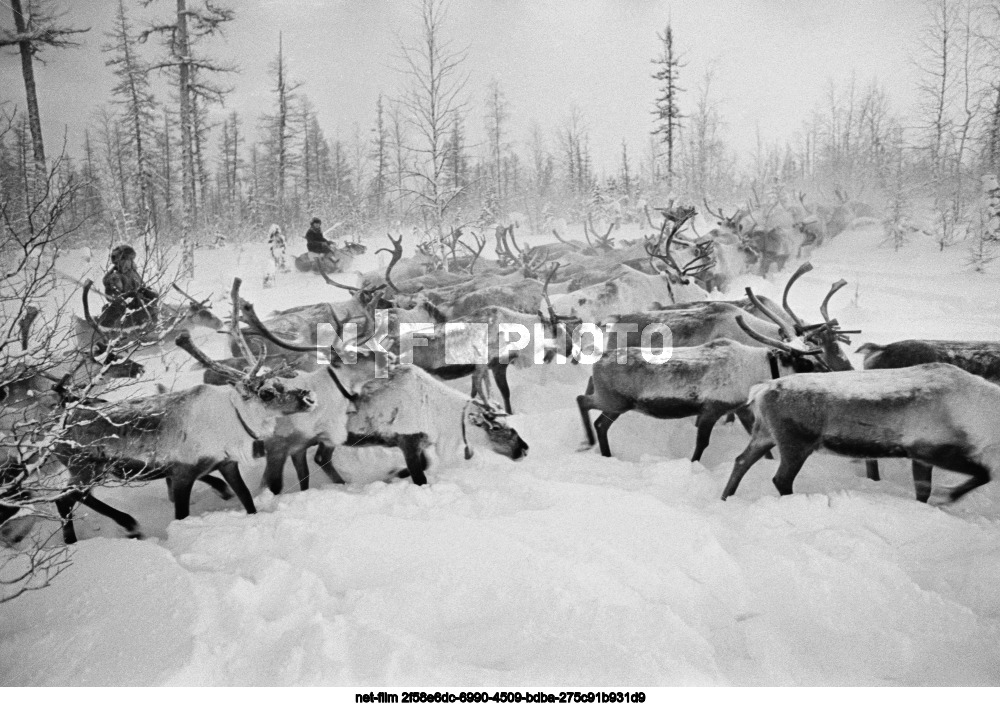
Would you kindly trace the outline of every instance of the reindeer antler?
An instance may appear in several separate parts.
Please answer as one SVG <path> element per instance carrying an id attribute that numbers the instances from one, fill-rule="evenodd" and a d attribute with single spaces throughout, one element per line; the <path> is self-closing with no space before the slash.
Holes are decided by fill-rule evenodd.
<path id="1" fill-rule="evenodd" d="M 751 287 L 747 286 L 745 290 L 748 298 L 757 310 L 761 312 L 774 323 L 778 326 L 780 331 L 790 340 L 797 336 L 797 332 L 784 320 L 759 300 L 754 293 Z"/>
<path id="2" fill-rule="evenodd" d="M 560 263 L 556 263 L 547 276 L 544 283 L 542 293 L 549 313 L 551 324 L 554 328 L 557 322 L 557 317 L 548 294 L 548 288 L 551 281 L 560 267 Z"/>
<path id="3" fill-rule="evenodd" d="M 242 283 L 241 278 L 235 277 L 233 283 L 231 291 L 232 312 L 230 324 L 230 334 L 236 341 L 244 358 L 252 367 L 247 377 L 251 382 L 257 375 L 266 359 L 266 350 L 258 357 L 253 351 L 243 334 L 241 327 L 240 307 L 242 300 L 238 294 Z"/>
<path id="4" fill-rule="evenodd" d="M 817 348 L 803 349 L 797 349 L 784 342 L 771 338 L 756 331 L 749 326 L 744 319 L 743 315 L 737 315 L 735 319 L 740 328 L 749 336 L 768 346 L 784 351 L 791 354 L 802 355 L 814 355 L 822 353 L 822 349 Z"/>
<path id="5" fill-rule="evenodd" d="M 482 237 L 474 232 L 472 232 L 473 237 L 477 243 L 478 249 L 474 249 L 466 243 L 462 242 L 461 243 L 472 255 L 472 260 L 468 267 L 468 273 L 473 274 L 475 264 L 479 258 L 487 242 L 486 237 Z"/>
<path id="6" fill-rule="evenodd" d="M 593 235 L 599 246 L 613 251 L 614 247 L 610 235 L 614 228 L 614 222 L 611 223 L 606 233 L 602 236 L 599 235 L 593 224 L 592 215 L 588 212 L 584 226 L 585 234 L 587 234 L 589 224 L 589 230 Z M 593 246 L 588 235 L 588 242 Z"/>
<path id="7" fill-rule="evenodd" d="M 788 303 L 788 296 L 792 286 L 803 275 L 811 271 L 813 267 L 810 262 L 805 262 L 796 270 L 787 283 L 782 296 L 782 306 L 795 323 L 797 331 L 800 335 L 805 327 L 804 321 L 793 312 Z"/>
<path id="8" fill-rule="evenodd" d="M 652 262 L 653 257 L 665 263 L 670 271 L 679 278 L 682 284 L 687 284 L 687 275 L 699 272 L 711 266 L 710 258 L 703 254 L 698 256 L 683 267 L 679 266 L 671 253 L 671 246 L 674 240 L 683 227 L 695 214 L 695 209 L 691 207 L 670 207 L 661 210 L 664 220 L 658 237 L 646 239 L 644 247 Z M 707 260 L 703 264 L 696 265 L 700 260 Z"/>
<path id="9" fill-rule="evenodd" d="M 402 239 L 402 233 L 399 238 L 394 240 L 391 235 L 387 233 L 387 236 L 392 244 L 392 250 L 385 248 L 378 249 L 375 253 L 383 252 L 387 252 L 391 254 L 391 258 L 386 270 L 385 276 L 386 282 L 395 292 L 399 293 L 400 291 L 391 280 L 390 275 L 392 269 L 395 265 L 403 256 Z"/>

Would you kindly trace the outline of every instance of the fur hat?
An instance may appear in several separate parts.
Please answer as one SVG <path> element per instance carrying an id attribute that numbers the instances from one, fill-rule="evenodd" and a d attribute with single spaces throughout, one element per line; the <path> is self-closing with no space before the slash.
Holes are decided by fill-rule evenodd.
<path id="1" fill-rule="evenodd" d="M 112 263 L 117 263 L 126 258 L 136 258 L 136 251 L 131 246 L 125 245 L 119 245 L 112 250 L 110 255 Z"/>

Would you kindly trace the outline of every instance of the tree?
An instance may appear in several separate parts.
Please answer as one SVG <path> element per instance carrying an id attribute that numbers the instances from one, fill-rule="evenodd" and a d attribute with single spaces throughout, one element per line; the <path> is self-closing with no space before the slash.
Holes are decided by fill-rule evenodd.
<path id="1" fill-rule="evenodd" d="M 277 54 L 271 64 L 270 69 L 274 83 L 272 91 L 275 97 L 274 112 L 262 117 L 262 123 L 266 136 L 264 144 L 268 167 L 271 173 L 271 190 L 278 218 L 283 220 L 286 216 L 286 187 L 290 170 L 293 164 L 292 143 L 295 136 L 295 123 L 292 112 L 298 96 L 295 92 L 302 86 L 301 82 L 289 82 L 286 63 L 284 59 L 282 43 L 282 35 L 279 31 L 279 45 Z"/>
<path id="2" fill-rule="evenodd" d="M 219 147 L 219 166 L 221 173 L 220 185 L 223 193 L 226 210 L 233 214 L 241 208 L 240 176 L 243 166 L 243 161 L 240 157 L 240 149 L 243 139 L 240 131 L 241 125 L 237 111 L 232 111 L 222 124 L 222 130 Z"/>
<path id="3" fill-rule="evenodd" d="M 64 148 L 41 175 L 35 174 L 36 188 L 23 195 L 17 190 L 24 177 L 4 183 L 0 197 L 0 309 L 6 316 L 0 328 L 0 471 L 0 495 L 6 507 L 17 509 L 20 517 L 42 516 L 50 503 L 70 490 L 61 466 L 51 457 L 53 445 L 67 432 L 67 414 L 74 403 L 62 404 L 50 390 L 52 377 L 68 385 L 62 377 L 75 351 L 66 303 L 58 298 L 55 266 L 59 251 L 80 227 L 82 217 L 70 218 L 82 186 L 67 168 Z M 0 604 L 28 591 L 46 586 L 69 564 L 69 551 L 64 545 L 51 546 L 44 534 L 30 534 L 17 549 L 0 548 Z M 0 114 L 0 147 L 17 128 L 13 115 Z M 81 388 L 73 392 L 85 399 L 106 367 L 94 375 L 78 378 Z M 35 172 L 36 165 L 25 127 L 25 158 L 17 169 Z"/>
<path id="4" fill-rule="evenodd" d="M 656 34 L 661 43 L 661 55 L 651 61 L 660 67 L 652 77 L 660 83 L 653 113 L 657 125 L 651 134 L 659 135 L 661 144 L 666 145 L 666 177 L 668 191 L 673 189 L 675 155 L 679 141 L 679 133 L 682 116 L 679 109 L 679 95 L 682 91 L 678 83 L 679 70 L 683 65 L 675 48 L 672 27 L 669 21 L 663 34 Z"/>
<path id="5" fill-rule="evenodd" d="M 532 232 L 538 232 L 542 222 L 546 216 L 547 202 L 551 195 L 553 185 L 555 168 L 554 159 L 546 147 L 544 133 L 541 126 L 537 121 L 533 121 L 530 128 L 528 144 L 529 163 L 528 186 L 530 196 L 529 201 L 529 216 L 532 222 Z"/>
<path id="6" fill-rule="evenodd" d="M 622 190 L 627 199 L 632 199 L 633 182 L 631 166 L 628 154 L 627 143 L 623 137 L 621 144 L 622 151 L 621 154 L 621 163 L 620 174 Z"/>
<path id="7" fill-rule="evenodd" d="M 389 116 L 389 127 L 390 155 L 392 159 L 392 170 L 394 185 L 394 206 L 397 217 L 401 217 L 405 209 L 404 200 L 406 192 L 404 187 L 409 166 L 406 151 L 406 126 L 401 103 L 393 100 L 390 107 Z"/>
<path id="8" fill-rule="evenodd" d="M 163 115 L 162 128 L 157 133 L 157 149 L 160 156 L 160 168 L 158 176 L 158 184 L 163 204 L 163 217 L 166 225 L 173 225 L 175 218 L 176 171 L 173 149 L 176 143 L 173 138 L 176 126 L 176 119 L 167 106 L 163 106 Z"/>
<path id="9" fill-rule="evenodd" d="M 959 19 L 956 0 L 928 0 L 926 5 L 929 18 L 921 33 L 920 42 L 925 55 L 918 67 L 922 75 L 919 85 L 922 118 L 934 195 L 934 209 L 939 225 L 938 241 L 941 251 L 953 241 L 956 222 L 948 192 L 949 172 L 953 164 L 952 137 L 956 79 L 955 74 L 956 46 Z"/>
<path id="10" fill-rule="evenodd" d="M 76 28 L 60 24 L 63 13 L 56 11 L 51 3 L 44 0 L 10 0 L 9 6 L 13 14 L 15 31 L 0 30 L 0 48 L 17 45 L 20 57 L 32 140 L 34 163 L 44 173 L 45 155 L 33 62 L 35 57 L 46 47 L 60 48 L 79 45 L 69 38 L 74 35 L 87 32 L 89 28 Z"/>
<path id="11" fill-rule="evenodd" d="M 558 134 L 565 172 L 565 183 L 568 193 L 573 197 L 588 197 L 593 186 L 594 180 L 591 168 L 591 162 L 589 150 L 589 136 L 584 123 L 583 115 L 578 107 L 573 105 Z"/>
<path id="12" fill-rule="evenodd" d="M 376 117 L 375 124 L 372 130 L 373 135 L 370 145 L 370 157 L 372 161 L 374 172 L 371 183 L 370 196 L 373 211 L 378 218 L 382 216 L 386 197 L 389 168 L 389 145 L 390 137 L 385 122 L 384 95 L 379 94 L 376 104 Z"/>
<path id="13" fill-rule="evenodd" d="M 713 72 L 710 68 L 705 73 L 698 87 L 696 101 L 689 119 L 689 125 L 683 142 L 685 183 L 692 199 L 728 192 L 732 186 L 733 160 L 729 154 L 722 136 L 723 126 L 716 101 L 712 93 Z"/>
<path id="14" fill-rule="evenodd" d="M 488 86 L 487 98 L 485 102 L 485 125 L 488 141 L 490 168 L 490 175 L 496 197 L 502 204 L 506 196 L 504 178 L 505 174 L 504 163 L 508 147 L 506 143 L 507 123 L 509 116 L 509 106 L 498 79 L 493 79 Z"/>
<path id="15" fill-rule="evenodd" d="M 416 199 L 427 225 L 435 231 L 438 238 L 444 238 L 443 225 L 446 212 L 461 191 L 449 183 L 447 143 L 466 104 L 463 96 L 468 77 L 462 67 L 466 54 L 466 50 L 455 50 L 444 35 L 446 12 L 445 0 L 421 0 L 419 7 L 419 34 L 412 44 L 400 44 L 400 53 L 404 73 L 409 80 L 409 85 L 401 100 L 407 122 L 414 132 L 414 141 L 406 146 L 414 159 L 407 174 L 415 183 L 410 192 Z"/>
<path id="16" fill-rule="evenodd" d="M 445 145 L 447 181 L 453 191 L 458 195 L 468 184 L 468 159 L 465 149 L 465 134 L 463 122 L 460 115 L 453 121 L 451 133 Z"/>
<path id="17" fill-rule="evenodd" d="M 96 157 L 92 143 L 89 130 L 84 131 L 84 158 L 82 174 L 82 190 L 81 199 L 83 203 L 85 218 L 88 222 L 104 218 L 104 206 L 101 194 L 100 179 L 97 169 Z"/>
<path id="18" fill-rule="evenodd" d="M 203 4 L 189 5 L 188 0 L 176 0 L 176 10 L 172 21 L 155 23 L 139 35 L 139 42 L 144 42 L 154 34 L 163 37 L 167 56 L 149 67 L 150 70 L 168 70 L 177 83 L 179 108 L 178 115 L 180 126 L 182 232 L 187 233 L 197 218 L 196 186 L 198 181 L 196 159 L 198 122 L 196 97 L 208 102 L 221 100 L 227 90 L 211 82 L 211 75 L 235 71 L 232 67 L 220 64 L 200 55 L 196 50 L 201 41 L 221 33 L 225 24 L 236 17 L 232 10 L 215 4 L 212 0 L 204 0 Z M 152 4 L 157 0 L 140 0 L 144 8 Z"/>
<path id="19" fill-rule="evenodd" d="M 112 89 L 113 101 L 124 109 L 124 120 L 128 127 L 127 144 L 134 162 L 136 181 L 139 189 L 137 222 L 141 228 L 151 227 L 155 232 L 157 225 L 151 158 L 153 124 L 156 105 L 148 80 L 148 67 L 138 54 L 138 39 L 133 33 L 125 7 L 125 0 L 119 0 L 113 30 L 106 35 L 112 40 L 101 49 L 114 55 L 104 63 L 112 68 L 118 80 Z"/>

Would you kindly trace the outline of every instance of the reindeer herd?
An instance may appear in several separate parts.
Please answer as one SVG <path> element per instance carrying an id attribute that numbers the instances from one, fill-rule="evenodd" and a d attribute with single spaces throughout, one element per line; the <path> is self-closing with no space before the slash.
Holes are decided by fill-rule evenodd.
<path id="1" fill-rule="evenodd" d="M 339 283 L 320 267 L 322 282 L 349 291 L 349 299 L 297 307 L 260 317 L 234 280 L 228 329 L 232 358 L 214 361 L 194 344 L 191 330 L 226 326 L 204 300 L 160 309 L 159 320 L 126 329 L 90 315 L 87 282 L 83 288 L 84 318 L 76 322 L 79 353 L 66 372 L 25 370 L 0 391 L 0 432 L 15 437 L 45 416 L 61 416 L 61 433 L 53 439 L 43 465 L 64 467 L 70 484 L 52 499 L 62 518 L 65 542 L 75 542 L 72 510 L 77 502 L 111 518 L 133 538 L 143 534 L 135 518 L 97 499 L 93 491 L 110 478 L 133 482 L 164 479 L 178 519 L 188 516 L 193 484 L 200 480 L 226 499 L 235 494 L 249 514 L 257 510 L 238 465 L 265 458 L 264 486 L 281 493 L 285 464 L 290 456 L 302 490 L 309 488 L 308 452 L 333 483 L 345 483 L 332 461 L 337 447 L 382 446 L 400 450 L 404 466 L 393 474 L 424 485 L 437 466 L 460 464 L 482 449 L 515 460 L 525 457 L 529 447 L 506 418 L 525 401 L 512 401 L 507 369 L 583 360 L 582 332 L 589 326 L 616 332 L 595 356 L 586 389 L 577 399 L 587 446 L 611 457 L 608 429 L 626 411 L 663 419 L 695 418 L 696 437 L 692 460 L 700 459 L 720 418 L 739 419 L 751 440 L 736 460 L 722 499 L 733 495 L 748 468 L 776 448 L 781 460 L 773 483 L 786 495 L 806 459 L 818 449 L 867 460 L 867 477 L 878 480 L 877 457 L 911 458 L 917 500 L 929 500 L 933 466 L 965 474 L 970 479 L 944 493 L 946 503 L 989 481 L 1000 456 L 1000 342 L 907 341 L 861 347 L 865 370 L 855 371 L 843 347 L 851 333 L 829 314 L 829 301 L 847 282 L 834 282 L 818 310 L 822 321 L 807 324 L 788 303 L 792 287 L 812 266 L 806 261 L 788 278 L 780 304 L 747 289 L 741 300 L 708 299 L 742 273 L 782 271 L 789 260 L 823 241 L 816 220 L 796 219 L 797 242 L 782 227 L 746 223 L 748 212 L 716 216 L 716 225 L 706 237 L 691 233 L 695 208 L 669 205 L 648 238 L 619 243 L 587 222 L 584 242 L 555 231 L 556 243 L 521 248 L 512 226 L 495 228 L 496 260 L 482 256 L 488 239 L 475 234 L 473 247 L 459 230 L 405 258 L 401 236 L 390 240 L 388 267 L 362 275 L 356 286 Z M 129 343 L 169 338 L 204 369 L 202 385 L 111 403 L 73 387 L 79 377 L 136 377 L 144 370 L 129 358 Z M 0 525 L 8 542 L 21 539 L 31 527 L 5 522 L 32 500 L 25 481 L 40 465 L 20 452 L 1 450 Z M 671 348 L 669 355 L 651 360 L 645 336 L 654 329 Z M 469 396 L 442 382 L 471 378 Z M 505 333 L 518 325 L 529 339 L 513 342 Z M 490 401 L 494 384 L 503 407 Z M 25 348 L 31 321 L 22 324 Z"/>

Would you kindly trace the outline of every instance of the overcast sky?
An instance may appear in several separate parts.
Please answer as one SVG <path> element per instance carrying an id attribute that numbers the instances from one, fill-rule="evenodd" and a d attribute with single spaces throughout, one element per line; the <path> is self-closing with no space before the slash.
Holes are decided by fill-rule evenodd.
<path id="1" fill-rule="evenodd" d="M 861 85 L 875 77 L 889 89 L 896 107 L 905 111 L 913 104 L 915 73 L 909 61 L 924 13 L 920 0 L 702 0 L 670 3 L 663 0 L 451 0 L 446 32 L 457 47 L 468 47 L 470 138 L 481 138 L 484 89 L 492 78 L 498 77 L 510 103 L 512 140 L 525 140 L 532 118 L 550 133 L 564 121 L 574 104 L 582 111 L 598 164 L 614 170 L 623 137 L 635 156 L 646 150 L 656 84 L 650 77 L 659 45 L 657 37 L 670 18 L 685 64 L 680 80 L 691 98 L 705 69 L 715 67 L 714 95 L 720 100 L 728 141 L 743 151 L 753 147 L 757 124 L 768 141 L 791 137 L 825 93 L 829 78 L 844 84 L 854 71 Z M 396 94 L 403 81 L 396 58 L 398 41 L 414 38 L 415 14 L 413 0 L 250 0 L 227 3 L 238 12 L 224 39 L 213 42 L 212 53 L 241 67 L 225 110 L 238 110 L 248 128 L 255 129 L 257 115 L 271 108 L 267 67 L 276 50 L 281 30 L 290 71 L 314 103 L 327 136 L 349 140 L 356 124 L 366 131 L 371 125 L 378 93 Z M 112 78 L 99 48 L 113 19 L 114 0 L 63 0 L 70 20 L 93 28 L 81 48 L 46 52 L 36 75 L 47 142 L 52 145 L 67 129 L 71 148 L 77 150 L 86 123 L 108 98 Z M 25 104 L 18 58 L 11 53 L 0 58 L 0 100 Z M 0 22 L 12 26 L 8 0 L 0 0 Z M 165 17 L 174 6 L 173 0 L 158 0 L 153 9 Z"/>

